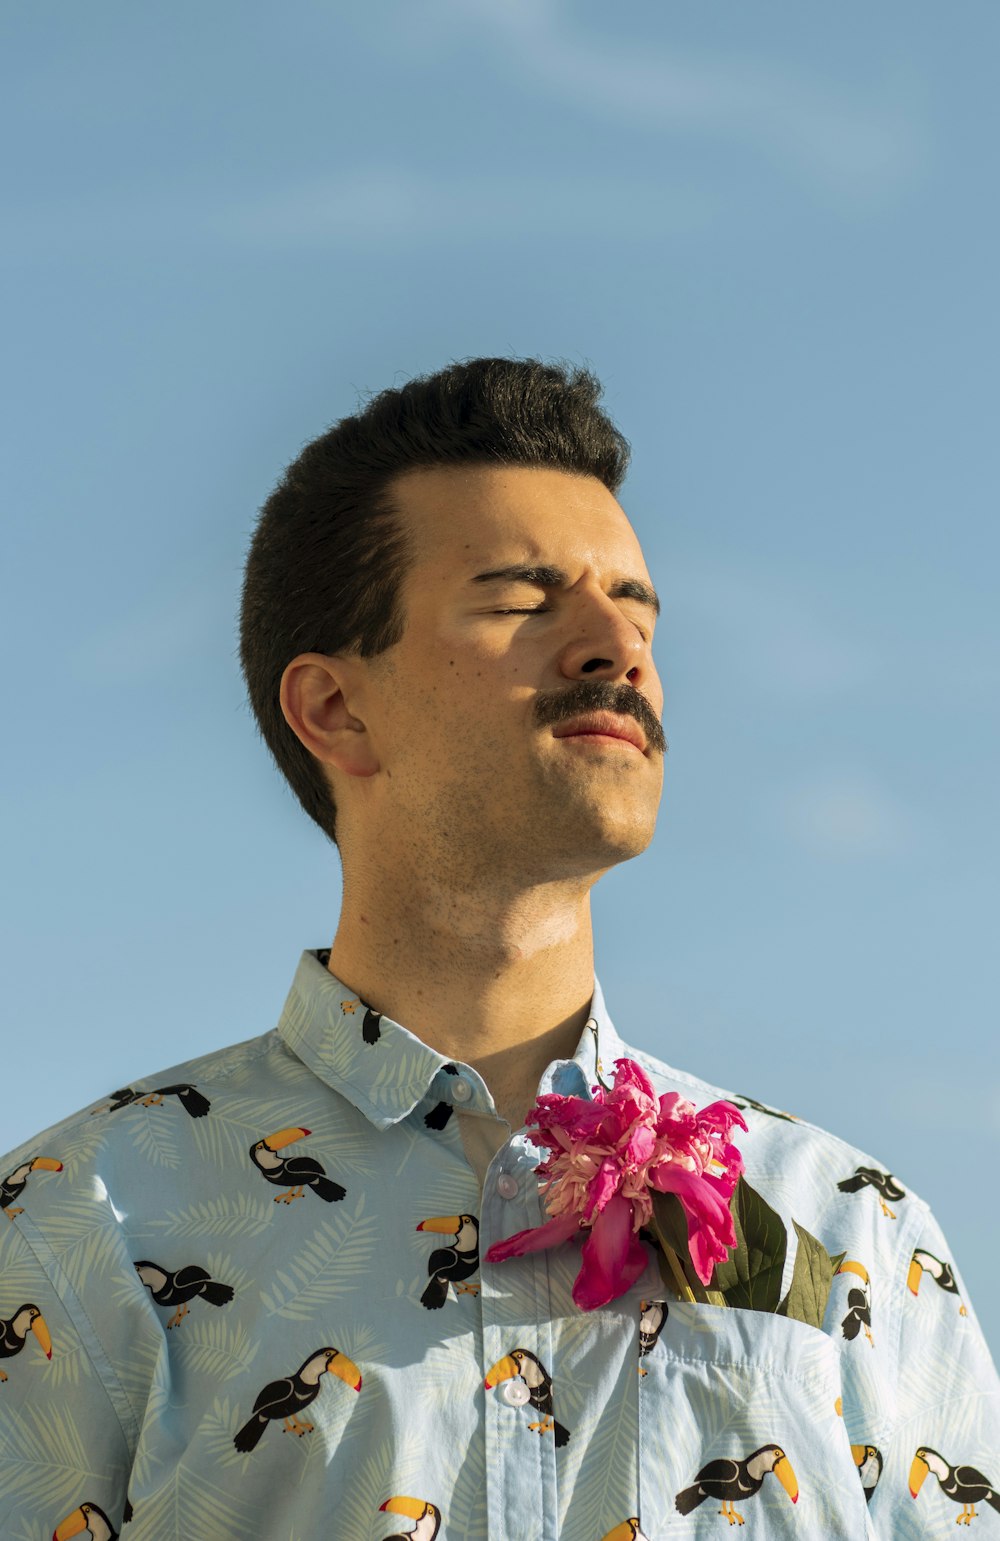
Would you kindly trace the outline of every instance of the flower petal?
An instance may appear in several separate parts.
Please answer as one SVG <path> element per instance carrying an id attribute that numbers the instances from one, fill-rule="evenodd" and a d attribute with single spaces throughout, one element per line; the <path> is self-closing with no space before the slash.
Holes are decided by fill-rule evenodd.
<path id="1" fill-rule="evenodd" d="M 582 1249 L 581 1265 L 572 1293 L 574 1301 L 581 1309 L 591 1310 L 607 1304 L 625 1292 L 641 1275 L 647 1264 L 647 1254 L 633 1231 L 631 1204 L 618 1195 L 611 1199 L 597 1217 Z"/>
<path id="2" fill-rule="evenodd" d="M 744 1131 L 748 1131 L 748 1127 L 739 1109 L 733 1103 L 726 1100 L 719 1100 L 699 1110 L 697 1115 L 699 1122 L 719 1130 L 723 1134 L 728 1135 L 730 1129 L 734 1123 L 739 1124 Z"/>
<path id="3" fill-rule="evenodd" d="M 633 1088 L 652 1104 L 656 1103 L 655 1089 L 647 1074 L 635 1060 L 622 1057 L 615 1061 L 617 1070 L 614 1082 L 614 1093 Z"/>
<path id="4" fill-rule="evenodd" d="M 484 1255 L 484 1261 L 497 1262 L 543 1249 L 560 1243 L 576 1233 L 580 1226 L 579 1217 L 573 1213 L 557 1217 L 537 1227 L 527 1228 L 491 1245 Z"/>
<path id="5" fill-rule="evenodd" d="M 609 1156 L 603 1159 L 597 1172 L 589 1184 L 586 1204 L 582 1218 L 589 1223 L 593 1219 L 595 1212 L 601 1212 L 615 1195 L 621 1183 L 621 1172 L 620 1165 L 613 1157 Z"/>
<path id="6" fill-rule="evenodd" d="M 584 1098 L 548 1093 L 539 1096 L 530 1111 L 529 1122 L 538 1124 L 543 1129 L 566 1128 L 575 1138 L 588 1133 L 598 1126 L 604 1113 L 603 1103 Z"/>
<path id="7" fill-rule="evenodd" d="M 737 1244 L 732 1214 L 719 1188 L 718 1180 L 690 1172 L 676 1164 L 661 1164 L 651 1181 L 660 1191 L 677 1193 L 688 1221 L 689 1247 L 691 1260 L 702 1283 L 708 1285 L 715 1263 L 725 1260 L 728 1250 Z"/>

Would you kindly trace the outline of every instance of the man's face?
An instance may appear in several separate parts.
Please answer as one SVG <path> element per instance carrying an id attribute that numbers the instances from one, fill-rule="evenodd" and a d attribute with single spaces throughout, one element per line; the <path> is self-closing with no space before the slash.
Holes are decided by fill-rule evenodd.
<path id="1" fill-rule="evenodd" d="M 599 872 L 644 850 L 652 838 L 663 778 L 662 688 L 651 655 L 655 597 L 638 541 L 619 503 L 598 479 L 551 469 L 481 467 L 408 471 L 392 487 L 415 546 L 415 562 L 400 592 L 406 630 L 398 644 L 367 663 L 362 713 L 380 769 L 366 784 L 355 830 L 361 839 L 429 861 L 461 887 L 487 874 L 540 881 Z M 527 576 L 484 577 L 514 567 L 554 569 Z M 601 727 L 638 736 L 642 747 L 594 732 Z"/>

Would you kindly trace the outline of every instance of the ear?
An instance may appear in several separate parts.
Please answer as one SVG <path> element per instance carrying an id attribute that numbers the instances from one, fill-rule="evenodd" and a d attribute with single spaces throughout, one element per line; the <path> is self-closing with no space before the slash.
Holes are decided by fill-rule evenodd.
<path id="1" fill-rule="evenodd" d="M 304 653 L 287 665 L 282 676 L 279 695 L 280 706 L 288 725 L 308 750 L 324 764 L 351 777 L 367 777 L 376 774 L 379 764 L 365 723 L 348 707 L 348 699 L 354 704 L 359 696 L 364 659 Z"/>

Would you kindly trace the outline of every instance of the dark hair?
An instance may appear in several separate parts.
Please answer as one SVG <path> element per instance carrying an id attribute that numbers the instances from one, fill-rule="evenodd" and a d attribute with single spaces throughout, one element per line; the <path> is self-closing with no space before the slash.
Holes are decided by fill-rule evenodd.
<path id="1" fill-rule="evenodd" d="M 599 380 L 585 368 L 550 366 L 534 359 L 475 358 L 373 395 L 364 410 L 345 418 L 306 446 L 265 502 L 256 521 L 245 564 L 239 626 L 241 667 L 259 732 L 303 808 L 335 844 L 336 806 L 324 765 L 308 751 L 285 720 L 278 695 L 285 667 L 302 652 L 375 656 L 399 642 L 406 622 L 399 603 L 400 588 L 414 558 L 400 509 L 393 499 L 392 480 L 413 468 L 503 464 L 556 468 L 597 477 L 615 494 L 624 480 L 630 457 L 629 444 L 597 403 L 603 391 Z"/>

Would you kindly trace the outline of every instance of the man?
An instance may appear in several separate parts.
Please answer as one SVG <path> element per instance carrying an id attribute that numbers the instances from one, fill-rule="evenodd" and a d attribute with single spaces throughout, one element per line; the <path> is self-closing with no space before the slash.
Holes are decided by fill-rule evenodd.
<path id="1" fill-rule="evenodd" d="M 953 1258 L 928 1207 L 868 1154 L 760 1102 L 742 1098 L 744 1176 L 781 1239 L 773 1280 L 752 1265 L 742 1306 L 669 1287 L 649 1228 L 646 1272 L 603 1308 L 584 1312 L 571 1297 L 586 1232 L 547 1250 L 490 1264 L 488 1246 L 546 1219 L 524 1118 L 540 1092 L 590 1102 L 624 1059 L 698 1107 L 731 1095 L 619 1038 L 594 975 L 589 892 L 601 874 L 649 846 L 664 777 L 663 692 L 651 654 L 658 599 L 618 492 L 629 448 L 598 406 L 598 381 L 529 360 L 478 359 L 384 393 L 305 449 L 263 509 L 247 559 L 241 623 L 241 663 L 260 731 L 304 809 L 340 848 L 344 896 L 332 947 L 304 950 L 275 1030 L 134 1083 L 12 1153 L 3 1164 L 0 1533 L 5 1536 L 294 1541 L 395 1536 L 586 1540 L 715 1535 L 746 1523 L 757 1537 L 932 1536 L 1000 1509 L 1000 1385 Z M 825 1282 L 821 1318 L 802 1306 L 810 1269 Z"/>

